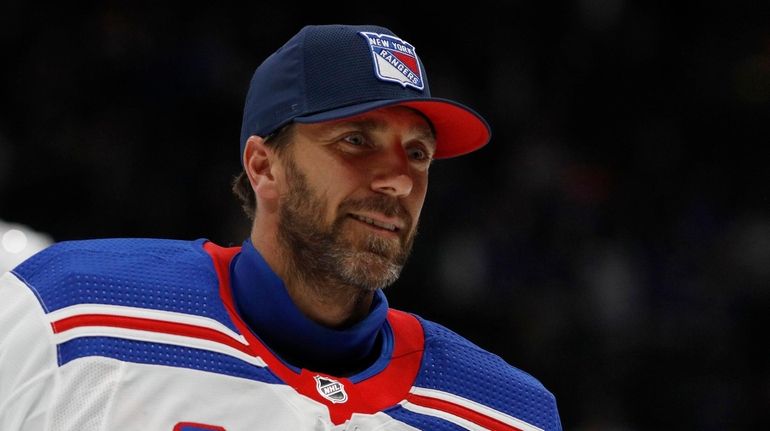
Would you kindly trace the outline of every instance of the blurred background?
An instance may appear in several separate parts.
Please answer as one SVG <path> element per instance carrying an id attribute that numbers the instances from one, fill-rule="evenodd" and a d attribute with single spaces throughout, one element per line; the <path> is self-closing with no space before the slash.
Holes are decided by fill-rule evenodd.
<path id="1" fill-rule="evenodd" d="M 475 2 L 456 8 L 430 8 L 398 3 L 322 3 L 307 9 L 293 3 L 211 4 L 111 1 L 50 4 L 5 0 L 0 6 L 0 220 L 0 260 L 7 267 L 50 241 L 108 237 L 208 238 L 222 245 L 240 244 L 250 228 L 228 186 L 239 167 L 238 145 L 243 98 L 255 66 L 307 23 L 383 24 L 414 45 L 425 64 L 434 95 L 460 100 L 482 113 L 493 126 L 493 143 L 470 156 L 436 162 L 431 169 L 431 184 L 413 257 L 396 285 L 387 290 L 391 305 L 442 323 L 540 379 L 557 397 L 565 430 L 760 429 L 770 421 L 770 174 L 770 15 L 767 2 L 681 2 L 616 0 L 514 1 L 502 8 Z"/>

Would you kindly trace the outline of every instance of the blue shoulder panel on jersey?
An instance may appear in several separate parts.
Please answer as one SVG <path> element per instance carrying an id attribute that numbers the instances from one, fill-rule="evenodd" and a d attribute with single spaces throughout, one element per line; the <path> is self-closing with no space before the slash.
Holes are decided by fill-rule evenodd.
<path id="1" fill-rule="evenodd" d="M 398 406 L 385 410 L 384 413 L 393 418 L 399 421 L 407 424 L 420 430 L 443 431 L 467 431 L 467 429 L 440 418 L 424 415 L 410 411 L 399 405 Z"/>
<path id="2" fill-rule="evenodd" d="M 268 368 L 255 366 L 233 357 L 215 352 L 173 345 L 106 337 L 84 337 L 71 340 L 59 345 L 59 358 L 62 365 L 78 358 L 93 356 L 108 357 L 129 362 L 187 368 L 217 373 L 269 383 L 282 383 Z"/>
<path id="3" fill-rule="evenodd" d="M 425 348 L 421 370 L 414 385 L 418 387 L 448 392 L 480 403 L 547 430 L 561 430 L 561 426 L 555 398 L 540 382 L 530 375 L 510 365 L 498 356 L 486 351 L 441 325 L 419 318 L 425 332 Z"/>
<path id="4" fill-rule="evenodd" d="M 107 304 L 170 311 L 202 316 L 214 319 L 237 332 L 220 299 L 218 280 L 209 255 L 202 248 L 204 240 L 188 241 L 153 239 L 102 239 L 98 240 L 72 241 L 57 243 L 32 257 L 17 267 L 13 272 L 33 289 L 47 312 L 78 304 Z"/>

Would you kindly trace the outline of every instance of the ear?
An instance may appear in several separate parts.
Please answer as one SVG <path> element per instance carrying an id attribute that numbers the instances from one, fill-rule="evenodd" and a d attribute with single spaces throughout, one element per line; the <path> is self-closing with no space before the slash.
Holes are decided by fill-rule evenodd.
<path id="1" fill-rule="evenodd" d="M 276 156 L 274 150 L 266 146 L 263 138 L 252 134 L 247 141 L 245 147 L 243 157 L 243 165 L 248 178 L 257 198 L 259 207 L 264 205 L 262 201 L 269 202 L 273 202 L 277 200 L 279 195 L 275 174 L 276 163 Z"/>

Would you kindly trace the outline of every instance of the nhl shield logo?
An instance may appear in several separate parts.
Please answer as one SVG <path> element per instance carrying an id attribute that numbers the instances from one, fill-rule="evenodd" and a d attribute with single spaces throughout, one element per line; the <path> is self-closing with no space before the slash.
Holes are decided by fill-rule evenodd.
<path id="1" fill-rule="evenodd" d="M 344 403 L 349 399 L 342 384 L 336 380 L 326 377 L 317 375 L 313 377 L 316 381 L 316 386 L 318 393 L 326 399 L 336 404 L 339 403 Z"/>
<path id="2" fill-rule="evenodd" d="M 423 75 L 418 57 L 413 46 L 405 41 L 394 36 L 369 32 L 359 32 L 361 36 L 365 38 L 372 52 L 375 74 L 381 80 L 398 83 L 405 87 L 410 86 L 420 90 L 424 89 Z"/>

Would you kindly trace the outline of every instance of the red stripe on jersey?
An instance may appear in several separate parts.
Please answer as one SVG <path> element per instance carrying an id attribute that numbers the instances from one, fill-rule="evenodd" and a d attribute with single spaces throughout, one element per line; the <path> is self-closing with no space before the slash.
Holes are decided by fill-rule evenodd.
<path id="1" fill-rule="evenodd" d="M 465 407 L 448 401 L 414 394 L 409 394 L 406 400 L 411 403 L 419 406 L 429 408 L 446 412 L 476 424 L 486 429 L 497 431 L 524 431 L 520 429 L 502 422 L 496 419 Z"/>
<path id="2" fill-rule="evenodd" d="M 217 426 L 204 424 L 189 422 L 181 422 L 176 424 L 172 431 L 226 431 L 226 429 L 220 426 Z"/>
<path id="3" fill-rule="evenodd" d="M 79 327 L 111 327 L 138 330 L 184 336 L 211 341 L 227 345 L 245 353 L 251 354 L 247 346 L 228 336 L 213 329 L 181 323 L 145 318 L 99 314 L 84 314 L 61 319 L 51 323 L 55 333 L 61 333 Z"/>

